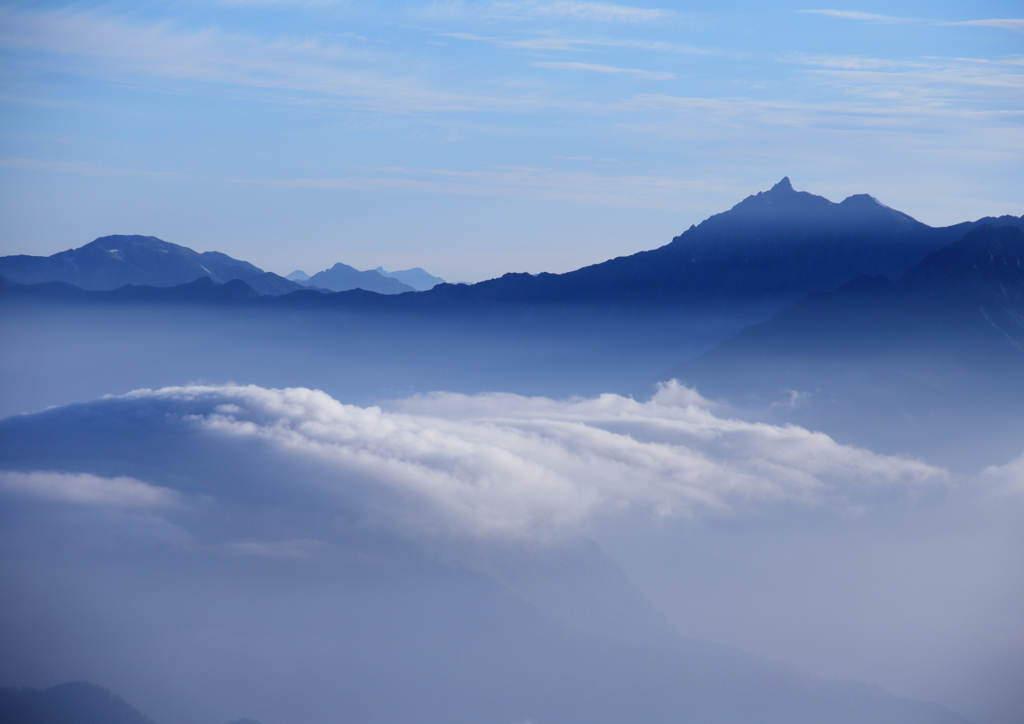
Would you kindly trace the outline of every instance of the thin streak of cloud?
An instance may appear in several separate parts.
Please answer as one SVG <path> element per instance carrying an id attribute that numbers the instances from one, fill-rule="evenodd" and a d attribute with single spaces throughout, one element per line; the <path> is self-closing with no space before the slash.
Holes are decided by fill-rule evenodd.
<path id="1" fill-rule="evenodd" d="M 530 66 L 541 68 L 560 70 L 566 70 L 587 71 L 608 74 L 624 74 L 651 80 L 672 80 L 676 77 L 673 73 L 652 71 L 639 69 L 621 68 L 603 65 L 574 62 L 533 62 Z"/>
<path id="2" fill-rule="evenodd" d="M 910 22 L 910 19 L 902 18 L 879 14 L 866 13 L 855 11 L 849 11 L 826 9 L 809 9 L 795 11 L 802 14 L 812 14 L 835 18 L 890 23 Z"/>
<path id="3" fill-rule="evenodd" d="M 495 12 L 502 15 L 521 16 L 539 16 L 556 17 L 586 21 L 622 23 L 644 23 L 664 20 L 676 15 L 671 10 L 642 8 L 605 3 L 563 0 L 554 2 L 498 2 L 493 7 Z"/>
<path id="4" fill-rule="evenodd" d="M 952 24 L 970 26 L 992 27 L 1024 32 L 1024 19 L 984 19 L 980 20 L 963 21 Z"/>
<path id="5" fill-rule="evenodd" d="M 722 55 L 721 51 L 689 45 L 659 41 L 650 41 L 630 39 L 588 38 L 572 38 L 553 36 L 541 36 L 524 39 L 513 39 L 492 37 L 460 32 L 442 32 L 439 36 L 468 41 L 485 42 L 501 48 L 544 51 L 575 51 L 598 47 L 613 47 L 630 48 L 681 55 Z"/>
<path id="6" fill-rule="evenodd" d="M 952 26 L 969 26 L 1001 28 L 1020 32 L 1024 32 L 1024 19 L 1008 18 L 998 19 L 983 19 L 963 21 L 953 21 L 923 18 L 907 18 L 861 12 L 826 9 L 812 9 L 808 10 L 797 10 L 796 13 L 807 14 L 812 14 L 841 19 L 885 23 L 918 23 L 931 25 Z"/>

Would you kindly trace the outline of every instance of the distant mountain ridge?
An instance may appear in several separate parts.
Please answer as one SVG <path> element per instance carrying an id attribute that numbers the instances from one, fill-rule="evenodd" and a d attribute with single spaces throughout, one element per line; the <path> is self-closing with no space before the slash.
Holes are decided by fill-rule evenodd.
<path id="1" fill-rule="evenodd" d="M 150 237 L 103 237 L 84 247 L 47 257 L 12 256 L 0 258 L 0 275 L 21 284 L 58 280 L 92 290 L 109 290 L 125 284 L 168 287 L 208 276 L 217 284 L 240 278 L 260 294 L 284 295 L 288 304 L 422 312 L 462 310 L 471 314 L 495 305 L 525 308 L 544 305 L 639 307 L 661 306 L 715 315 L 731 315 L 747 323 L 764 320 L 812 292 L 831 291 L 858 277 L 876 275 L 895 280 L 928 255 L 988 221 L 1024 229 L 1024 217 L 1004 216 L 938 228 L 930 227 L 861 193 L 838 203 L 794 188 L 786 177 L 770 189 L 746 198 L 731 209 L 708 218 L 659 248 L 609 260 L 562 274 L 511 273 L 472 285 L 443 283 L 412 295 L 413 288 L 377 270 L 360 271 L 341 263 L 301 281 L 285 279 L 216 252 L 200 253 Z M 322 298 L 310 297 L 308 286 L 337 291 Z M 422 272 L 417 268 L 396 274 Z"/>
<path id="2" fill-rule="evenodd" d="M 382 275 L 379 270 L 360 271 L 348 265 L 341 263 L 337 263 L 330 268 L 312 275 L 307 281 L 301 282 L 307 286 L 317 287 L 337 292 L 355 289 L 361 289 L 382 294 L 398 294 L 415 291 L 413 287 L 403 283 L 397 279 Z"/>
<path id="3" fill-rule="evenodd" d="M 440 284 L 446 283 L 444 279 L 430 274 L 420 267 L 416 267 L 409 269 L 390 272 L 386 271 L 383 267 L 377 267 L 375 271 L 385 276 L 394 278 L 418 291 L 426 291 Z"/>
<path id="4" fill-rule="evenodd" d="M 0 274 L 17 283 L 64 282 L 88 290 L 112 290 L 128 284 L 167 287 L 188 283 L 205 276 L 218 283 L 226 283 L 240 278 L 260 294 L 277 295 L 303 289 L 301 285 L 219 252 L 196 252 L 190 248 L 167 242 L 152 236 L 113 235 L 99 238 L 83 246 L 46 257 L 25 255 L 0 257 Z"/>

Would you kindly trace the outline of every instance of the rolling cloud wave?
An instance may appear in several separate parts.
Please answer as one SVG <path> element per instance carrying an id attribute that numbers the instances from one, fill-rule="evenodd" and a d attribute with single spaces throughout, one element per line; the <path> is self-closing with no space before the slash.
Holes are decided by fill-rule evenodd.
<path id="1" fill-rule="evenodd" d="M 275 480 L 269 484 L 295 505 L 355 507 L 407 533 L 495 538 L 543 538 L 580 527 L 593 519 L 629 511 L 660 518 L 742 514 L 775 504 L 858 508 L 879 495 L 900 495 L 946 484 L 948 473 L 924 463 L 839 444 L 827 436 L 798 427 L 749 423 L 716 415 L 714 404 L 673 382 L 646 403 L 608 393 L 597 398 L 562 401 L 505 394 L 465 395 L 438 393 L 365 408 L 343 404 L 322 392 L 308 389 L 266 389 L 254 386 L 192 386 L 140 391 L 45 413 L 56 424 L 104 428 L 118 421 L 132 420 L 118 457 L 143 459 L 161 446 L 168 478 L 151 483 L 169 487 L 185 468 L 197 481 L 191 492 L 223 500 L 251 494 L 242 483 L 229 483 L 222 470 L 248 465 Z M 90 502 L 165 490 L 121 477 L 106 480 L 94 477 L 102 470 L 73 470 L 78 477 L 15 474 L 21 494 L 32 494 L 33 481 L 72 500 L 77 489 L 96 491 Z M 132 435 L 148 435 L 146 443 L 132 444 Z"/>

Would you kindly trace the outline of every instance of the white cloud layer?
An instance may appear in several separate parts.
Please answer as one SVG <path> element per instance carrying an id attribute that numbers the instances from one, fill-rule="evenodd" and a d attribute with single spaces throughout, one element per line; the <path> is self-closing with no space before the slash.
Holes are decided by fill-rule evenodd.
<path id="1" fill-rule="evenodd" d="M 630 510 L 658 518 L 745 514 L 780 503 L 855 510 L 877 499 L 946 483 L 946 472 L 918 461 L 886 456 L 839 444 L 827 436 L 797 427 L 756 424 L 715 416 L 713 404 L 673 382 L 646 403 L 614 395 L 564 401 L 499 394 L 473 396 L 439 393 L 394 402 L 388 409 L 345 405 L 316 390 L 227 386 L 197 386 L 138 391 L 89 405 L 100 419 L 144 419 L 158 427 L 137 455 L 152 456 L 151 444 L 174 446 L 181 437 L 172 430 L 198 432 L 215 450 L 202 494 L 230 497 L 216 470 L 241 466 L 242 456 L 264 469 L 290 471 L 275 482 L 292 500 L 317 500 L 304 505 L 350 507 L 353 501 L 405 533 L 507 538 L 545 537 L 580 528 L 592 520 Z M 162 502 L 165 494 L 136 481 L 34 473 L 11 481 L 42 480 L 66 497 L 82 487 L 98 498 Z M 184 449 L 161 457 L 195 460 L 196 456 Z M 250 553 L 270 552 L 242 547 Z"/>
<path id="2" fill-rule="evenodd" d="M 90 474 L 75 474 L 46 471 L 21 472 L 11 471 L 0 471 L 0 490 L 20 496 L 41 500 L 79 505 L 135 509 L 164 508 L 176 507 L 179 502 L 179 495 L 171 489 L 154 486 L 129 477 L 106 478 Z"/>
<path id="3" fill-rule="evenodd" d="M 982 482 L 991 485 L 1004 494 L 1024 497 L 1024 455 L 1021 456 L 1002 466 L 988 466 L 981 475 Z"/>

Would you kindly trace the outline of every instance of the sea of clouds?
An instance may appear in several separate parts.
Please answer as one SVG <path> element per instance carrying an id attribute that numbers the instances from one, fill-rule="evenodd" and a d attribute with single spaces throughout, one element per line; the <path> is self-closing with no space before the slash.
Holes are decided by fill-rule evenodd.
<path id="1" fill-rule="evenodd" d="M 1008 722 L 1024 703 L 994 673 L 1024 670 L 1024 630 L 1018 612 L 1024 586 L 1011 572 L 1024 544 L 1017 523 L 1024 492 L 1024 457 L 963 477 L 921 460 L 875 453 L 797 426 L 752 423 L 674 381 L 645 401 L 613 394 L 561 400 L 505 394 L 431 393 L 369 406 L 347 405 L 318 390 L 231 385 L 195 385 L 141 390 L 0 420 L 0 572 L 2 617 L 12 657 L 0 673 L 18 684 L 46 685 L 83 677 L 136 693 L 168 717 L 194 718 L 175 690 L 206 690 L 189 672 L 233 668 L 235 680 L 210 706 L 236 716 L 235 703 L 260 698 L 257 682 L 299 666 L 327 670 L 345 635 L 365 637 L 354 662 L 383 644 L 393 623 L 420 609 L 421 584 L 407 583 L 404 612 L 376 624 L 378 607 L 397 605 L 384 588 L 350 611 L 347 629 L 335 607 L 384 571 L 403 569 L 441 581 L 434 564 L 479 572 L 556 619 L 594 631 L 656 640 L 673 630 L 778 658 L 825 677 L 867 680 L 979 713 L 979 721 Z M 247 663 L 270 650 L 291 650 L 271 675 Z M 294 698 L 282 689 L 268 706 L 285 712 Z M 460 583 L 439 584 L 457 602 Z M 467 619 L 453 610 L 444 627 Z M 313 643 L 329 629 L 337 640 Z"/>
<path id="2" fill-rule="evenodd" d="M 306 504 L 352 507 L 407 534 L 542 539 L 578 529 L 594 519 L 629 511 L 658 519 L 742 515 L 781 504 L 858 510 L 878 499 L 923 494 L 951 485 L 948 472 L 917 460 L 875 454 L 799 427 L 752 423 L 717 415 L 715 405 L 686 387 L 671 382 L 646 403 L 609 393 L 593 399 L 556 400 L 503 394 L 464 395 L 440 392 L 393 402 L 387 408 L 346 405 L 319 391 L 307 389 L 266 389 L 254 386 L 192 386 L 138 391 L 42 414 L 55 430 L 79 427 L 86 437 L 117 423 L 117 455 L 129 470 L 146 470 L 155 445 L 181 449 L 181 456 L 165 455 L 153 479 L 103 475 L 86 454 L 63 470 L 48 470 L 48 459 L 21 459 L 17 470 L 0 472 L 0 489 L 11 495 L 86 505 L 162 509 L 190 506 L 188 495 L 214 499 L 250 495 L 233 477 L 221 474 L 234 453 L 262 470 L 291 470 L 270 483 Z M 175 491 L 173 479 L 187 470 L 191 483 Z"/>

